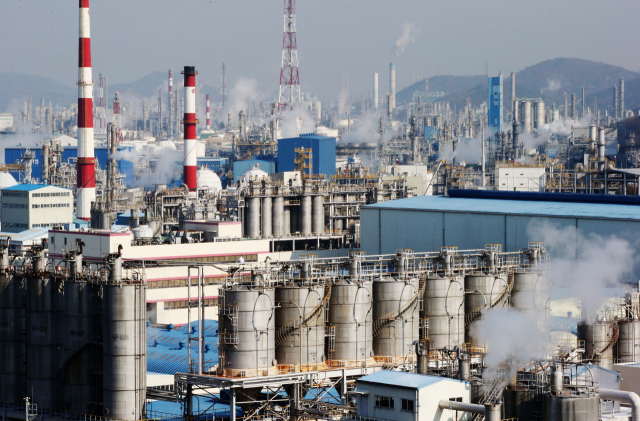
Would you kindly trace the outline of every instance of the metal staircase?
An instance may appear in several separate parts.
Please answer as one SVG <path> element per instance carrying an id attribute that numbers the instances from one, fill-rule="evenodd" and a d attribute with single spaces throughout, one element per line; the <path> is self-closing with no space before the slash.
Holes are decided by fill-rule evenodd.
<path id="1" fill-rule="evenodd" d="M 414 310 L 424 293 L 426 286 L 426 277 L 420 280 L 418 293 L 408 302 L 396 312 L 391 312 L 373 322 L 373 338 L 375 338 L 382 333 L 382 331 L 398 318 L 409 312 Z"/>
<path id="2" fill-rule="evenodd" d="M 597 355 L 601 355 L 612 347 L 617 342 L 619 334 L 619 330 L 617 322 L 613 322 L 611 326 L 612 328 L 612 333 L 610 341 L 600 350 L 597 351 L 593 354 Z"/>
<path id="3" fill-rule="evenodd" d="M 326 282 L 324 286 L 324 296 L 321 302 L 313 309 L 301 319 L 295 320 L 280 328 L 276 333 L 276 346 L 280 346 L 286 338 L 302 325 L 304 325 L 314 318 L 318 316 L 330 299 L 331 293 L 331 282 Z"/>
<path id="4" fill-rule="evenodd" d="M 489 403 L 497 403 L 499 400 L 502 393 L 503 387 L 503 380 L 499 378 L 494 380 L 488 390 L 484 395 L 480 401 L 479 404 L 483 405 Z M 472 421 L 484 421 L 486 417 L 482 414 L 474 414 Z"/>
<path id="5" fill-rule="evenodd" d="M 514 275 L 513 271 L 509 271 L 508 276 L 507 286 L 499 296 L 492 302 L 472 310 L 470 313 L 465 314 L 465 331 L 468 331 L 471 325 L 480 319 L 484 310 L 494 308 L 501 305 L 505 304 L 509 297 L 513 288 L 514 282 Z"/>

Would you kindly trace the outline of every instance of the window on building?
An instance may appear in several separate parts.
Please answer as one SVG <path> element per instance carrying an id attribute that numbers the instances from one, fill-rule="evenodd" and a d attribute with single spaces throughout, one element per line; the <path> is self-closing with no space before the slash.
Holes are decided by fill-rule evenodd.
<path id="1" fill-rule="evenodd" d="M 376 402 L 375 406 L 377 407 L 388 408 L 394 408 L 394 398 L 392 397 L 380 396 L 376 396 Z"/>
<path id="2" fill-rule="evenodd" d="M 413 412 L 414 408 L 414 400 L 402 399 L 402 410 L 409 411 Z"/>
<path id="3" fill-rule="evenodd" d="M 449 398 L 449 401 L 456 402 L 463 402 L 462 397 L 459 397 L 455 398 Z"/>

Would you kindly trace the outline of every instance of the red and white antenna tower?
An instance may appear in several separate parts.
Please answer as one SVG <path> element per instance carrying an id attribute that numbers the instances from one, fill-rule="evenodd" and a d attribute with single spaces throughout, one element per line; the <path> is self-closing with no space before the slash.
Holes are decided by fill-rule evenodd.
<path id="1" fill-rule="evenodd" d="M 89 0 L 80 0 L 79 21 L 80 32 L 79 41 L 78 115 L 78 146 L 76 168 L 77 172 L 76 211 L 77 217 L 84 220 L 90 220 L 91 214 L 91 203 L 96 201 L 95 174 L 94 137 L 93 120 L 93 83 L 91 63 Z"/>
<path id="2" fill-rule="evenodd" d="M 295 0 L 284 0 L 284 33 L 282 62 L 280 80 L 280 90 L 278 104 L 279 111 L 292 107 L 295 102 L 300 102 L 300 90 L 296 33 L 296 23 Z"/>
<path id="3" fill-rule="evenodd" d="M 224 62 L 222 65 L 221 90 L 220 91 L 220 103 L 222 108 L 224 108 L 228 98 L 227 93 L 227 87 L 226 68 Z"/>

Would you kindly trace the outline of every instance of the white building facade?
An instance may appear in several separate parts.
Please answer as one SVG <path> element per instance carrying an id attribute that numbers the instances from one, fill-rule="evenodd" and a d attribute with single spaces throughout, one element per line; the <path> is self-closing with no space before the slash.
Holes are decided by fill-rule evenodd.
<path id="1" fill-rule="evenodd" d="M 73 204 L 74 200 L 72 190 L 50 185 L 19 184 L 12 187 L 5 188 L 1 191 L 2 197 L 2 232 L 19 232 L 34 228 L 69 227 L 73 222 Z"/>

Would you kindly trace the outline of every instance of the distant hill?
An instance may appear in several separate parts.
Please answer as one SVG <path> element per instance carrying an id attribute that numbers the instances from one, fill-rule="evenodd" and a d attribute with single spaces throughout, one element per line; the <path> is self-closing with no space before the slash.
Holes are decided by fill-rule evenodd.
<path id="1" fill-rule="evenodd" d="M 109 96 L 112 97 L 117 92 L 138 96 L 145 97 L 157 95 L 159 89 L 168 90 L 168 73 L 166 72 L 159 71 L 147 75 L 134 82 L 121 84 L 109 85 Z M 176 75 L 174 72 L 174 87 L 177 83 Z"/>
<path id="2" fill-rule="evenodd" d="M 568 58 L 557 58 L 551 60 L 547 60 L 526 68 L 516 73 L 516 96 L 521 97 L 541 97 L 550 107 L 554 102 L 558 106 L 564 103 L 564 93 L 567 92 L 570 100 L 571 94 L 575 93 L 578 101 L 581 101 L 582 86 L 585 87 L 587 105 L 592 107 L 593 98 L 597 92 L 599 96 L 604 92 L 609 92 L 607 101 L 611 104 L 612 88 L 622 76 L 626 81 L 626 109 L 640 104 L 640 97 L 636 98 L 636 94 L 640 95 L 633 80 L 640 77 L 640 73 L 627 70 L 621 67 L 587 60 Z M 432 86 L 431 80 L 436 78 L 430 78 L 429 91 L 444 90 L 448 95 L 441 100 L 451 102 L 459 107 L 464 106 L 467 98 L 471 98 L 472 104 L 476 106 L 486 100 L 487 83 L 486 76 L 473 76 L 458 85 L 462 87 L 467 83 L 474 81 L 473 85 L 458 89 L 452 86 L 448 89 L 438 89 Z M 416 88 L 423 90 L 425 85 L 423 80 L 398 93 L 397 100 L 403 99 L 410 100 Z M 505 104 L 510 101 L 511 78 L 509 73 L 504 73 L 504 92 Z M 450 83 L 456 83 L 456 79 L 450 79 Z"/>
<path id="3" fill-rule="evenodd" d="M 22 111 L 24 102 L 32 99 L 33 107 L 39 106 L 44 96 L 47 106 L 50 100 L 53 105 L 67 106 L 73 102 L 77 102 L 77 88 L 64 85 L 57 82 L 49 78 L 15 73 L 8 73 L 0 72 L 0 112 L 11 112 Z"/>
<path id="4" fill-rule="evenodd" d="M 481 83 L 486 83 L 486 77 L 482 75 L 466 76 L 439 75 L 429 78 L 429 92 L 439 92 L 441 91 L 450 94 L 466 91 L 476 86 Z M 413 93 L 417 91 L 424 91 L 426 78 L 396 93 L 396 103 L 409 102 L 413 101 Z"/>

